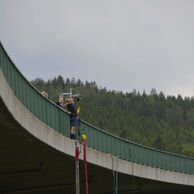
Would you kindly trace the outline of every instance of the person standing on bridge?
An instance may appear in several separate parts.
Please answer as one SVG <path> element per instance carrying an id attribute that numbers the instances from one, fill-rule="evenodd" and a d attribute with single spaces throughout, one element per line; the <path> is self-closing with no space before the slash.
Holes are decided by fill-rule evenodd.
<path id="1" fill-rule="evenodd" d="M 78 121 L 79 107 L 76 111 L 75 104 L 73 97 L 70 97 L 66 99 L 66 103 L 65 104 L 67 108 L 68 112 L 69 110 L 70 120 L 70 138 L 72 139 L 76 139 L 76 136 L 78 124 Z"/>
<path id="2" fill-rule="evenodd" d="M 41 93 L 43 97 L 46 97 L 44 98 L 48 99 L 48 92 L 46 91 L 42 91 Z"/>
<path id="3" fill-rule="evenodd" d="M 64 103 L 64 98 L 61 96 L 59 96 L 58 102 L 55 103 L 62 108 L 64 108 L 65 104 Z"/>

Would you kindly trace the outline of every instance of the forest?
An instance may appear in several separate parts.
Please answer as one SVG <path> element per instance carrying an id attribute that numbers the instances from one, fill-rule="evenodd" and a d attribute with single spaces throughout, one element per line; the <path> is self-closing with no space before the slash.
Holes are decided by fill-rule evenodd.
<path id="1" fill-rule="evenodd" d="M 87 81 L 83 82 L 79 79 L 71 78 L 64 79 L 60 74 L 59 76 L 46 81 L 40 78 L 31 81 L 31 84 L 40 91 L 47 91 L 51 100 L 55 102 L 58 100 L 59 93 L 64 92 L 69 92 L 70 88 L 72 88 L 74 93 L 79 93 L 82 99 L 79 103 L 81 109 L 79 117 L 95 126 L 121 137 L 143 145 L 179 154 L 194 157 L 194 97 L 183 97 L 179 94 L 177 97 L 169 95 L 165 96 L 163 92 L 157 92 L 157 90 L 153 88 L 148 94 L 145 92 L 141 93 L 135 90 L 124 93 L 120 91 L 109 90 L 104 87 L 99 87 L 96 82 L 92 81 L 91 82 Z"/>

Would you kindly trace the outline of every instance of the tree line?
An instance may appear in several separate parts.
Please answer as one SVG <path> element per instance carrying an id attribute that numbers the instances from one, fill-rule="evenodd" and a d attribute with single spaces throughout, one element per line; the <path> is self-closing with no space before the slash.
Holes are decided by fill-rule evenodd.
<path id="1" fill-rule="evenodd" d="M 80 118 L 102 129 L 126 139 L 148 146 L 163 150 L 185 155 L 190 156 L 194 156 L 194 97 L 183 97 L 179 94 L 177 97 L 169 95 L 165 96 L 162 92 L 157 93 L 156 89 L 152 89 L 148 95 L 145 91 L 141 94 L 134 89 L 133 91 L 124 93 L 120 91 L 108 90 L 104 87 L 98 87 L 97 83 L 93 81 L 89 82 L 83 82 L 79 79 L 77 80 L 74 78 L 65 80 L 62 75 L 46 81 L 38 77 L 30 82 L 40 91 L 47 91 L 49 94 L 49 98 L 55 102 L 58 100 L 58 96 L 60 92 L 68 92 L 71 87 L 73 91 L 80 93 L 83 99 L 80 102 L 81 107 Z"/>

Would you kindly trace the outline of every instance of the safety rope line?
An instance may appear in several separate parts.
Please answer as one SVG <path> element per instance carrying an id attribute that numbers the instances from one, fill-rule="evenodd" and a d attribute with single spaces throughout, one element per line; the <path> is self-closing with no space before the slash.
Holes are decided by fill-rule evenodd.
<path id="1" fill-rule="evenodd" d="M 79 157 L 81 152 L 79 148 L 79 143 L 76 139 L 75 144 L 75 174 L 76 188 L 76 194 L 80 194 L 80 184 L 79 169 Z"/>
<path id="2" fill-rule="evenodd" d="M 112 163 L 113 177 L 114 189 L 113 193 L 116 194 L 118 194 L 119 181 L 118 180 L 118 159 L 117 158 L 112 156 Z M 115 168 L 115 164 L 116 162 L 116 166 Z"/>
<path id="3" fill-rule="evenodd" d="M 84 135 L 82 135 L 82 139 L 83 149 L 83 154 L 84 164 L 84 168 L 85 182 L 85 194 L 88 194 L 88 179 L 87 164 L 86 149 L 86 136 Z"/>
<path id="4" fill-rule="evenodd" d="M 114 187 L 114 194 L 118 194 L 118 171 L 113 171 Z"/>

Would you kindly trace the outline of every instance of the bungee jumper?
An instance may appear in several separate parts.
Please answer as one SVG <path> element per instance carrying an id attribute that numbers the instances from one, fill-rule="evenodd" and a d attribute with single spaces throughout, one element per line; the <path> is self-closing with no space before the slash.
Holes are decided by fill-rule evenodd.
<path id="1" fill-rule="evenodd" d="M 79 106 L 76 110 L 75 103 L 73 97 L 68 97 L 70 98 L 67 98 L 65 102 L 65 106 L 66 106 L 69 113 L 70 119 L 70 138 L 72 139 L 76 139 L 77 130 L 78 126 L 78 115 L 80 111 L 80 107 Z"/>
<path id="2" fill-rule="evenodd" d="M 80 107 L 79 105 L 76 109 L 76 102 L 79 102 L 80 100 L 79 94 L 72 95 L 74 94 L 72 94 L 72 90 L 71 88 L 69 93 L 61 93 L 59 94 L 60 98 L 58 99 L 62 98 L 64 100 L 60 100 L 63 101 L 62 104 L 64 106 L 60 106 L 63 108 L 67 107 L 66 108 L 69 114 L 70 120 L 70 138 L 72 139 L 76 139 L 76 135 L 78 130 L 78 116 L 80 111 Z M 65 102 L 64 99 L 64 95 L 65 97 Z M 60 101 L 59 103 L 61 104 Z"/>
<path id="3" fill-rule="evenodd" d="M 72 95 L 72 90 L 71 88 L 69 93 L 60 93 L 59 96 L 59 100 L 56 104 L 62 108 L 66 108 L 69 114 L 70 120 L 70 138 L 75 140 L 75 176 L 76 190 L 76 194 L 80 194 L 80 186 L 79 167 L 79 159 L 81 151 L 81 147 L 79 145 L 79 140 L 78 140 L 76 135 L 78 134 L 78 117 L 80 110 L 80 106 L 76 107 L 76 103 L 80 101 L 81 99 L 79 95 L 79 94 Z M 81 139 L 82 137 L 83 155 L 84 166 L 85 186 L 85 194 L 88 194 L 88 177 L 87 166 L 86 147 L 86 135 L 84 134 L 82 134 Z M 65 95 L 65 99 L 64 97 Z"/>

